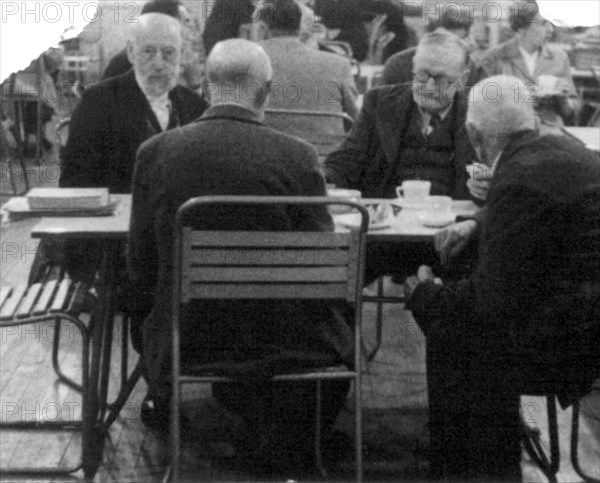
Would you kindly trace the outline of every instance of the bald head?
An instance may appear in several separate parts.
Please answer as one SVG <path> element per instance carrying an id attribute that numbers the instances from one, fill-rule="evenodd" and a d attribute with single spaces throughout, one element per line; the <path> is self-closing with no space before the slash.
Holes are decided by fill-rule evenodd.
<path id="1" fill-rule="evenodd" d="M 535 118 L 531 96 L 531 92 L 525 88 L 525 83 L 516 77 L 508 76 L 494 76 L 485 79 L 473 86 L 467 117 L 467 121 L 477 126 L 485 136 L 492 136 L 496 134 L 509 135 L 516 132 L 535 128 Z"/>
<path id="2" fill-rule="evenodd" d="M 148 13 L 140 16 L 137 23 L 132 24 L 127 46 L 128 57 L 133 66 L 138 84 L 144 93 L 150 97 L 160 97 L 175 87 L 179 74 L 182 43 L 180 23 L 173 17 L 160 13 Z"/>
<path id="3" fill-rule="evenodd" d="M 270 59 L 263 49 L 256 43 L 243 39 L 231 39 L 217 43 L 211 51 L 206 61 L 207 78 L 210 84 L 207 88 L 207 92 L 211 100 L 211 105 L 225 102 L 233 102 L 251 108 L 261 108 L 267 99 L 273 72 Z"/>
<path id="4" fill-rule="evenodd" d="M 535 116 L 530 91 L 526 89 L 523 81 L 515 77 L 502 75 L 487 78 L 473 86 L 470 95 L 470 101 L 467 115 L 466 126 L 471 142 L 483 163 L 490 164 L 504 148 L 515 133 L 535 129 Z"/>

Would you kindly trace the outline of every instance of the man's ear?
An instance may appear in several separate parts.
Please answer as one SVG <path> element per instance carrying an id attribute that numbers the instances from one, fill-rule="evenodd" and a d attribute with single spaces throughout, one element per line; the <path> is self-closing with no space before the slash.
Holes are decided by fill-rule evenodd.
<path id="1" fill-rule="evenodd" d="M 266 102 L 269 97 L 270 91 L 271 93 L 272 81 L 270 80 L 264 83 L 257 94 L 257 99 L 256 97 L 255 105 L 258 107 L 262 107 Z"/>
<path id="2" fill-rule="evenodd" d="M 132 41 L 128 39 L 126 47 L 126 51 L 128 59 L 131 64 L 134 64 L 135 55 L 134 50 L 134 45 Z"/>

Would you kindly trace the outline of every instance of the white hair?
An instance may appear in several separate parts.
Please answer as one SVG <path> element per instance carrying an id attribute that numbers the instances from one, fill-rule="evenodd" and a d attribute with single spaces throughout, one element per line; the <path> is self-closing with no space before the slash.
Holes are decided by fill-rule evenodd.
<path id="1" fill-rule="evenodd" d="M 533 107 L 532 92 L 527 88 L 524 81 L 516 77 L 500 75 L 484 79 L 472 87 L 470 94 L 470 102 L 467 117 L 467 122 L 474 124 L 484 136 L 496 138 L 505 137 L 520 131 L 535 129 L 535 115 Z"/>

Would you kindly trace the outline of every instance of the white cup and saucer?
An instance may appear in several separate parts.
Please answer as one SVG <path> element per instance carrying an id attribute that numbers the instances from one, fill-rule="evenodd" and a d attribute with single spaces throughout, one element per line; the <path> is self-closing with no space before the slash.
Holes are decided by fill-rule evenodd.
<path id="1" fill-rule="evenodd" d="M 402 182 L 402 185 L 395 188 L 398 198 L 393 202 L 405 209 L 422 210 L 429 208 L 430 204 L 429 195 L 431 187 L 431 182 L 422 180 L 407 180 Z"/>

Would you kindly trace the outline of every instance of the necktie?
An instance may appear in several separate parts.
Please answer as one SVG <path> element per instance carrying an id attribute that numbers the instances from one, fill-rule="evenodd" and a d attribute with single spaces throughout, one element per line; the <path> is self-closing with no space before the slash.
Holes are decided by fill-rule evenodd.
<path id="1" fill-rule="evenodd" d="M 434 132 L 439 129 L 441 123 L 441 119 L 439 115 L 437 114 L 432 114 L 430 120 L 428 132 L 428 135 L 430 135 Z"/>

